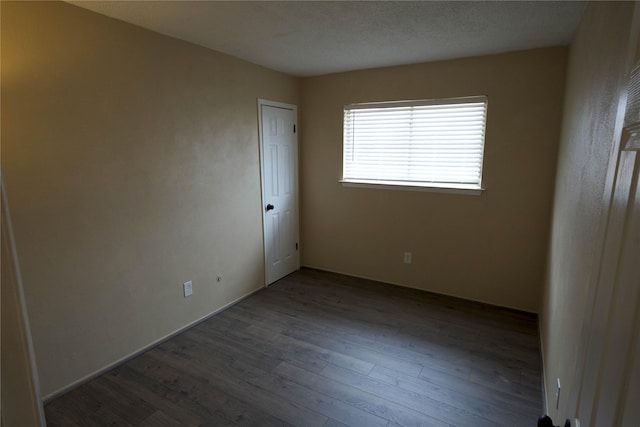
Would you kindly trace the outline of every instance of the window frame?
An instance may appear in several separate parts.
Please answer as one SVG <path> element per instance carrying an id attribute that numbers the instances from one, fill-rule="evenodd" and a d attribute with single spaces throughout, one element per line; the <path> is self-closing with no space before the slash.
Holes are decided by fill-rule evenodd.
<path id="1" fill-rule="evenodd" d="M 485 189 L 483 185 L 483 175 L 487 125 L 488 117 L 488 96 L 484 95 L 452 98 L 394 101 L 359 103 L 343 105 L 342 152 L 342 174 L 339 182 L 346 187 L 356 187 L 380 189 L 415 191 L 438 192 L 459 194 L 480 195 Z M 437 105 L 443 106 L 468 103 L 480 103 L 484 103 L 484 120 L 482 134 L 479 173 L 479 180 L 478 184 L 432 181 L 406 181 L 396 180 L 374 179 L 345 178 L 345 156 L 346 148 L 345 127 L 346 115 L 348 111 L 355 110 Z"/>

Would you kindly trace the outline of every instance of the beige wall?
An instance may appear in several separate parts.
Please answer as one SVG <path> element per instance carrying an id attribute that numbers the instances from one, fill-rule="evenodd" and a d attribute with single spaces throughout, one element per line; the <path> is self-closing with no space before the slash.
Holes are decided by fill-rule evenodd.
<path id="1" fill-rule="evenodd" d="M 2 164 L 13 220 L 43 395 L 48 396 L 264 285 L 257 114 L 257 97 L 297 104 L 298 80 L 206 49 L 122 23 L 64 3 L 2 3 Z M 186 300 L 182 295 L 182 282 L 193 279 L 194 295 Z M 225 276 L 221 285 L 214 280 L 219 273 Z"/>
<path id="2" fill-rule="evenodd" d="M 566 48 L 548 48 L 521 52 L 415 65 L 352 72 L 304 79 L 302 83 L 301 129 L 302 133 L 301 162 L 303 265 L 310 266 L 534 312 L 538 312 L 544 275 L 552 194 L 564 88 Z M 338 180 L 341 176 L 342 108 L 345 104 L 374 101 L 457 97 L 488 94 L 489 102 L 483 180 L 486 191 L 478 196 L 342 187 Z M 413 264 L 403 264 L 404 251 L 413 252 Z"/>
<path id="3" fill-rule="evenodd" d="M 634 2 L 590 2 L 571 46 L 568 69 L 566 98 L 556 184 L 548 269 L 541 320 L 541 334 L 549 412 L 557 421 L 576 414 L 570 413 L 569 403 L 577 398 L 579 378 L 576 374 L 576 367 L 588 344 L 589 336 L 583 336 L 583 328 L 590 320 L 590 307 L 594 304 L 592 298 L 606 289 L 596 292 L 600 262 L 606 228 L 606 214 L 609 207 L 611 190 L 611 177 L 615 174 L 616 150 L 620 129 L 616 130 L 619 101 L 624 92 L 630 26 Z M 555 408 L 556 377 L 561 379 L 562 389 L 559 412 Z M 594 333 L 604 328 L 605 324 L 596 324 Z M 614 282 L 604 282 L 598 286 L 612 287 Z"/>

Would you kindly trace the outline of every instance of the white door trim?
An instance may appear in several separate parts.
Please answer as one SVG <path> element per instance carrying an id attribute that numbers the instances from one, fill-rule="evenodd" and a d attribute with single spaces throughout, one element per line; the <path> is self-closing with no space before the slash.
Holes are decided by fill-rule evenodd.
<path id="1" fill-rule="evenodd" d="M 268 287 L 267 272 L 268 265 L 267 260 L 267 249 L 265 215 L 264 216 L 265 200 L 264 159 L 264 137 L 262 119 L 262 107 L 265 106 L 280 108 L 294 111 L 296 126 L 298 121 L 298 110 L 296 105 L 258 98 L 258 115 L 259 137 L 260 167 L 261 193 L 261 209 L 263 240 L 263 255 L 264 267 L 265 287 Z M 294 197 L 295 201 L 295 208 L 297 216 L 296 227 L 294 231 L 296 237 L 296 241 L 299 242 L 299 171 L 298 162 L 299 164 L 298 149 L 298 131 L 294 132 L 294 160 L 295 158 L 294 178 L 296 185 L 295 193 Z M 296 269 L 300 268 L 299 249 L 296 253 Z"/>
<path id="2" fill-rule="evenodd" d="M 14 352 L 12 359 L 25 357 L 26 372 L 22 372 L 27 377 L 19 379 L 27 385 L 28 400 L 18 410 L 23 411 L 28 407 L 29 413 L 19 412 L 20 415 L 24 416 L 23 421 L 29 419 L 39 426 L 45 427 L 46 423 L 40 388 L 40 383 L 26 302 L 12 223 L 3 175 L 0 170 L 0 193 L 2 218 L 0 222 L 1 231 L 4 235 L 2 240 L 3 252 L 6 250 L 8 261 L 7 265 L 1 265 L 10 272 L 15 282 L 11 281 L 2 284 L 2 294 L 13 294 L 18 315 L 16 322 L 17 334 L 21 336 L 23 348 L 4 349 L 5 352 Z M 7 410 L 0 407 L 0 413 Z M 9 389 L 2 392 L 8 393 Z"/>

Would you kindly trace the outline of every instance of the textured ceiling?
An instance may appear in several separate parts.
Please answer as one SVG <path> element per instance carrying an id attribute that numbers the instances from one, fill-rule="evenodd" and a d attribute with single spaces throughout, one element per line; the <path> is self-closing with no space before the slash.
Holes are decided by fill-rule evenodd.
<path id="1" fill-rule="evenodd" d="M 297 76 L 308 76 L 361 69 L 482 55 L 533 48 L 568 44 L 579 23 L 585 2 L 553 1 L 460 1 L 450 2 L 428 1 L 348 1 L 344 2 L 304 1 L 273 2 L 169 1 L 68 1 L 74 4 L 117 19 L 197 44 L 273 69 Z"/>

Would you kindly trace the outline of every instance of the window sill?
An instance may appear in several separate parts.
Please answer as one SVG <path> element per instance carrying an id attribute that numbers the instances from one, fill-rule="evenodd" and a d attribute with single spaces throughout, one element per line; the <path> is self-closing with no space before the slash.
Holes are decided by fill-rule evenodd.
<path id="1" fill-rule="evenodd" d="M 387 181 L 354 181 L 340 180 L 339 182 L 345 187 L 353 187 L 377 189 L 392 190 L 441 193 L 456 194 L 480 196 L 485 189 L 477 187 L 472 185 L 458 184 L 445 185 L 441 184 L 431 186 L 419 185 L 413 185 L 410 183 L 395 183 Z"/>

